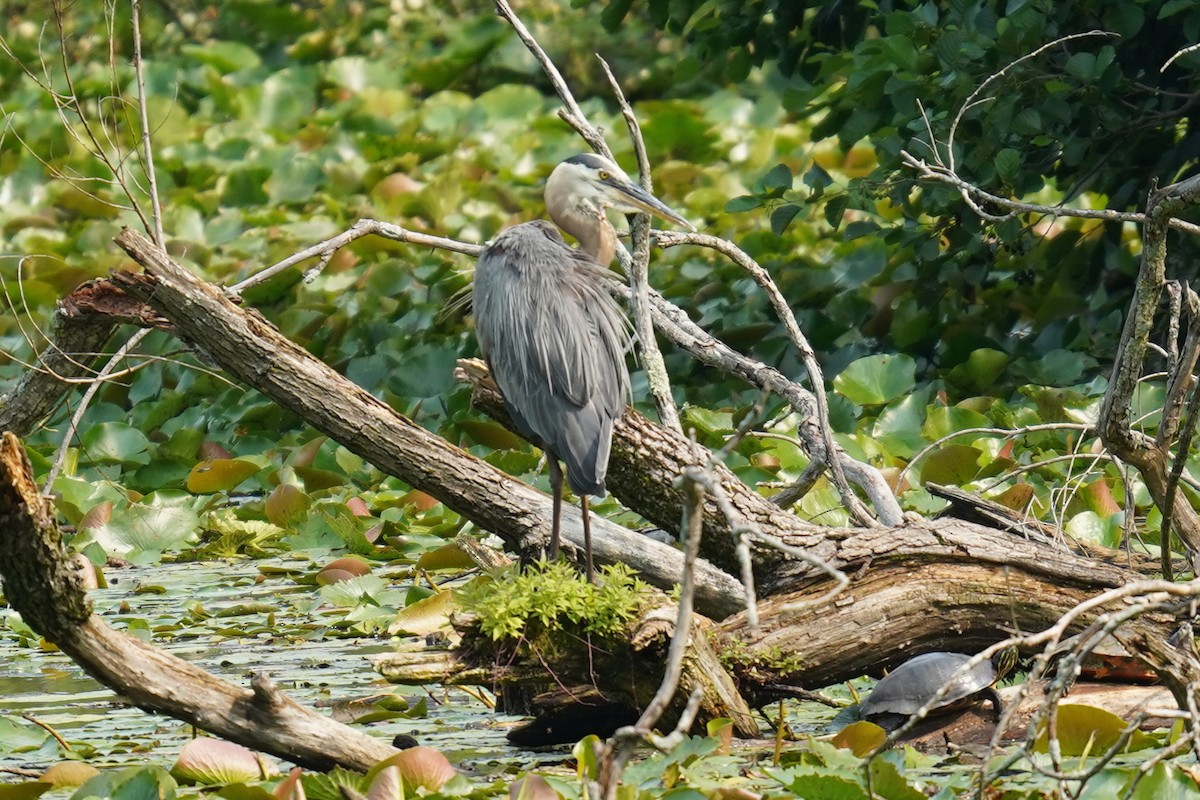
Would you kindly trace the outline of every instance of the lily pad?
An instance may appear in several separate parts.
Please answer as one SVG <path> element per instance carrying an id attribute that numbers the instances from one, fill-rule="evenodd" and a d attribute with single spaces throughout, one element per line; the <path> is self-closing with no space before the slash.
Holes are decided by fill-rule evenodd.
<path id="1" fill-rule="evenodd" d="M 134 552 L 159 552 L 180 546 L 194 536 L 200 528 L 200 518 L 191 509 L 169 506 L 149 506 L 137 504 L 125 508 L 114 510 L 108 523 L 91 531 L 94 540 L 110 554 L 125 555 Z"/>
<path id="2" fill-rule="evenodd" d="M 250 477 L 261 471 L 262 467 L 252 461 L 241 459 L 213 459 L 199 462 L 189 473 L 186 484 L 188 491 L 199 494 L 206 494 L 231 490 Z"/>
<path id="3" fill-rule="evenodd" d="M 1082 704 L 1069 704 L 1058 707 L 1057 734 L 1063 756 L 1101 755 L 1114 745 L 1128 726 L 1127 721 L 1107 710 Z M 1155 739 L 1139 730 L 1134 730 L 1124 750 L 1128 752 L 1157 746 Z M 1048 752 L 1048 735 L 1044 724 L 1035 742 L 1034 751 L 1041 753 Z"/>
<path id="4" fill-rule="evenodd" d="M 388 632 L 394 635 L 402 632 L 418 636 L 449 628 L 449 615 L 456 607 L 453 590 L 445 590 L 406 606 L 388 627 Z"/>
<path id="5" fill-rule="evenodd" d="M 275 771 L 260 755 L 241 745 L 213 738 L 198 738 L 190 741 L 184 746 L 170 774 L 181 782 L 207 785 L 252 782 L 266 778 Z"/>

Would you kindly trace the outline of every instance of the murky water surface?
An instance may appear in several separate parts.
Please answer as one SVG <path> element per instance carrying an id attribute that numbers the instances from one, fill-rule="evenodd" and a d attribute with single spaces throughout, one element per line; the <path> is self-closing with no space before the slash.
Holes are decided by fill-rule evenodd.
<path id="1" fill-rule="evenodd" d="M 517 718 L 498 715 L 466 693 L 439 687 L 405 687 L 388 684 L 371 670 L 369 657 L 392 648 L 387 638 L 348 638 L 334 627 L 344 620 L 344 612 L 322 607 L 317 589 L 281 575 L 263 577 L 259 569 L 263 564 L 311 569 L 309 562 L 238 561 L 164 565 L 105 570 L 111 587 L 90 593 L 96 610 L 109 624 L 138 636 L 233 683 L 248 687 L 251 672 L 265 669 L 277 685 L 301 704 L 323 707 L 328 714 L 335 704 L 390 694 L 402 695 L 412 707 L 424 698 L 429 710 L 425 718 L 399 719 L 362 726 L 368 733 L 389 740 L 401 732 L 442 750 L 457 765 L 487 774 L 502 768 L 528 767 L 550 756 L 519 752 L 506 743 L 504 735 Z M 96 751 L 88 760 L 97 767 L 148 761 L 170 767 L 183 744 L 193 735 L 191 727 L 171 718 L 149 714 L 129 705 L 82 672 L 63 654 L 20 645 L 11 631 L 0 642 L 0 713 L 7 720 L 27 725 L 20 715 L 31 715 L 77 748 Z M 0 767 L 41 769 L 62 759 L 58 746 L 51 740 L 39 750 L 0 756 Z M 251 613 L 223 616 L 250 602 L 270 606 Z"/>

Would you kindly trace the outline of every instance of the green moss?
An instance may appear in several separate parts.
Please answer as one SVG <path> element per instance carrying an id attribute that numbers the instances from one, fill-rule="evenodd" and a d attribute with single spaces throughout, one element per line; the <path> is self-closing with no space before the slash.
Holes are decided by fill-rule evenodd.
<path id="1" fill-rule="evenodd" d="M 723 665 L 732 672 L 741 675 L 752 675 L 764 673 L 777 676 L 782 676 L 800 672 L 804 667 L 804 661 L 797 653 L 784 651 L 780 648 L 776 647 L 753 651 L 743 643 L 737 640 L 717 642 L 713 643 Z"/>
<path id="2" fill-rule="evenodd" d="M 614 637 L 623 633 L 628 622 L 634 618 L 649 590 L 647 585 L 635 578 L 630 568 L 621 564 L 601 568 L 599 584 L 592 585 L 566 562 L 539 563 L 524 570 L 513 567 L 496 574 L 491 582 L 478 582 L 463 591 L 461 601 L 465 609 L 479 616 L 479 630 L 494 641 L 530 639 L 561 633 Z"/>

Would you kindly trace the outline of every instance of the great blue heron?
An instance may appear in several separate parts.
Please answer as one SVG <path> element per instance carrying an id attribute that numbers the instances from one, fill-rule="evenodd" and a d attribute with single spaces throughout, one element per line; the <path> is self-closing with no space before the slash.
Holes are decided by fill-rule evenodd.
<path id="1" fill-rule="evenodd" d="M 536 436 L 544 446 L 554 498 L 550 556 L 555 557 L 558 551 L 563 477 L 558 461 L 564 461 L 570 486 L 580 496 L 588 580 L 594 580 L 587 495 L 603 495 L 614 421 L 623 413 L 629 395 L 629 375 L 624 359 L 630 343 L 627 320 L 605 287 L 607 268 L 615 254 L 616 234 L 605 213 L 609 208 L 626 213 L 647 212 L 692 229 L 686 220 L 636 184 L 614 163 L 597 155 L 581 154 L 560 162 L 545 182 L 546 208 L 556 225 L 579 240 L 579 249 L 570 248 L 552 224 L 540 219 L 503 230 L 481 253 L 474 276 L 473 301 L 477 339 L 509 412 L 522 434 Z"/>

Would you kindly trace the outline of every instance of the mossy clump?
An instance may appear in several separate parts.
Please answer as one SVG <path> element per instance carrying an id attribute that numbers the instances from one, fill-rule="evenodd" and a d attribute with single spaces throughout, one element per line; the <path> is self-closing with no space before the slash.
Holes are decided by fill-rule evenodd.
<path id="1" fill-rule="evenodd" d="M 721 663 L 733 674 L 761 681 L 770 676 L 776 679 L 802 672 L 805 666 L 803 658 L 799 654 L 792 652 L 784 652 L 779 646 L 760 650 L 752 650 L 743 643 L 737 640 L 723 641 L 713 641 L 714 647 L 718 652 Z"/>
<path id="2" fill-rule="evenodd" d="M 475 614 L 479 620 L 479 630 L 495 642 L 537 639 L 562 633 L 610 638 L 622 635 L 628 622 L 633 619 L 651 591 L 646 584 L 636 578 L 630 568 L 622 564 L 602 567 L 597 584 L 588 583 L 585 577 L 563 561 L 537 563 L 523 570 L 514 566 L 495 574 L 492 581 L 477 582 L 462 591 L 460 601 L 464 609 Z"/>

